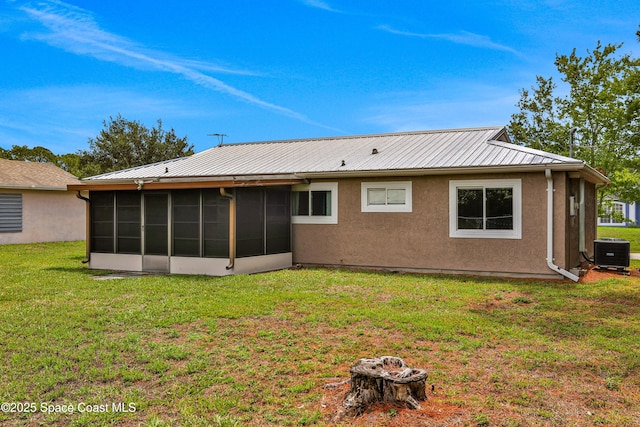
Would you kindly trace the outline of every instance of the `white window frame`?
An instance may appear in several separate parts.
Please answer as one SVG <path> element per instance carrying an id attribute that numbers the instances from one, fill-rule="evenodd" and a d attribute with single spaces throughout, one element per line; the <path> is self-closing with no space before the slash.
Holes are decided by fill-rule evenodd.
<path id="1" fill-rule="evenodd" d="M 361 182 L 361 212 L 412 212 L 412 181 L 391 181 L 389 182 Z M 370 189 L 396 190 L 400 189 L 405 191 L 405 204 L 370 204 L 369 201 L 368 194 Z"/>
<path id="2" fill-rule="evenodd" d="M 512 239 L 522 239 L 522 186 L 521 179 L 484 179 L 482 180 L 453 180 L 449 181 L 449 210 L 450 216 L 449 221 L 450 229 L 449 236 L 452 238 L 489 238 Z M 479 230 L 457 229 L 457 194 L 459 189 L 513 188 L 513 230 Z"/>
<path id="3" fill-rule="evenodd" d="M 626 213 L 626 208 L 625 203 L 620 201 L 614 200 L 610 208 L 606 209 L 606 217 L 598 217 L 598 225 L 611 226 L 627 226 L 626 222 L 613 222 L 613 215 L 612 215 L 615 211 L 617 207 L 621 207 L 621 212 L 624 218 Z"/>
<path id="4" fill-rule="evenodd" d="M 292 215 L 292 224 L 338 224 L 338 182 L 317 182 L 319 183 L 301 184 L 292 186 L 292 191 L 330 191 L 331 195 L 331 215 L 327 216 L 311 215 Z M 311 197 L 308 198 L 311 202 Z"/>

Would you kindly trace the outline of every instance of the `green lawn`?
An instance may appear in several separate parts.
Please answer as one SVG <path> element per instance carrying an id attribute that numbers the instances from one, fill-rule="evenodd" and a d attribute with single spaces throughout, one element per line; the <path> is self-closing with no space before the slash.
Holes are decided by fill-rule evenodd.
<path id="1" fill-rule="evenodd" d="M 617 238 L 622 238 L 630 242 L 630 246 L 631 252 L 640 253 L 640 227 L 598 227 L 598 238 L 606 237 Z"/>
<path id="2" fill-rule="evenodd" d="M 84 243 L 68 243 L 0 246 L 0 402 L 14 403 L 0 410 L 0 424 L 10 426 L 33 425 L 76 426 L 114 425 L 133 426 L 293 426 L 330 425 L 347 388 L 325 389 L 322 385 L 348 378 L 350 365 L 359 358 L 387 355 L 400 356 L 411 366 L 428 370 L 429 398 L 420 411 L 382 407 L 356 420 L 342 418 L 340 425 L 593 426 L 640 426 L 640 279 L 623 277 L 592 283 L 515 281 L 441 276 L 383 274 L 325 270 L 296 270 L 221 278 L 189 276 L 151 276 L 113 280 L 94 280 L 95 272 L 83 268 Z"/>

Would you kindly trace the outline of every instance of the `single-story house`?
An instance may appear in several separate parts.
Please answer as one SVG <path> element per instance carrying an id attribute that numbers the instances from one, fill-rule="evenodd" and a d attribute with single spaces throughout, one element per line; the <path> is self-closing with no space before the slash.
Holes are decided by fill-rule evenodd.
<path id="1" fill-rule="evenodd" d="M 597 222 L 596 187 L 608 179 L 582 161 L 511 144 L 504 127 L 472 128 L 220 145 L 191 156 L 87 178 L 68 189 L 89 192 L 90 208 L 87 254 L 91 268 L 214 275 L 248 273 L 286 268 L 296 264 L 416 272 L 433 272 L 544 278 L 567 277 L 576 281 L 582 253 L 592 254 Z"/>
<path id="2" fill-rule="evenodd" d="M 84 240 L 86 235 L 86 204 L 77 197 L 75 192 L 67 190 L 67 186 L 81 184 L 77 178 L 53 164 L 0 159 L 0 244 Z"/>

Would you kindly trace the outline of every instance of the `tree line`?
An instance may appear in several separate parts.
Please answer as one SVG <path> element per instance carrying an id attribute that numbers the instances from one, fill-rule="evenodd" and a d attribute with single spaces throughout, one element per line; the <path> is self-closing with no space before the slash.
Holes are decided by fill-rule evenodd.
<path id="1" fill-rule="evenodd" d="M 149 129 L 138 121 L 129 121 L 119 114 L 115 117 L 110 117 L 108 121 L 103 122 L 104 127 L 96 137 L 88 140 L 89 150 L 80 150 L 74 153 L 57 155 L 47 148 L 40 146 L 30 148 L 26 146 L 13 145 L 11 149 L 4 149 L 0 147 L 0 158 L 36 162 L 46 162 L 54 164 L 80 178 L 91 176 L 175 158 L 192 155 L 194 146 L 189 144 L 187 136 L 181 138 L 177 136 L 173 128 L 168 131 L 164 130 L 161 118 L 157 120 L 157 125 Z"/>

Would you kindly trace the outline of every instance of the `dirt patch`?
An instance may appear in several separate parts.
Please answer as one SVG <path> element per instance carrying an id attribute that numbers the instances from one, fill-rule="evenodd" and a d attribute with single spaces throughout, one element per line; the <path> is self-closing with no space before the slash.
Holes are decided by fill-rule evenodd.
<path id="1" fill-rule="evenodd" d="M 388 404 L 376 404 L 359 417 L 343 416 L 339 415 L 344 411 L 342 403 L 351 385 L 347 383 L 338 387 L 325 389 L 321 401 L 321 410 L 324 421 L 330 425 L 375 426 L 401 427 L 406 426 L 449 426 L 464 425 L 464 421 L 469 421 L 470 417 L 462 408 L 442 402 L 439 397 L 432 392 L 428 392 L 427 401 L 422 403 L 422 409 L 413 410 L 400 406 Z"/>
<path id="2" fill-rule="evenodd" d="M 623 272 L 611 269 L 602 269 L 591 267 L 587 272 L 585 276 L 581 277 L 580 282 L 583 283 L 591 283 L 614 278 L 626 278 L 624 277 L 640 278 L 640 272 L 636 269 L 628 269 Z"/>

